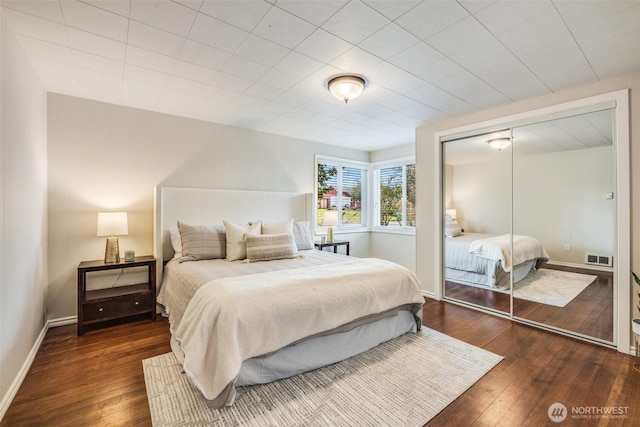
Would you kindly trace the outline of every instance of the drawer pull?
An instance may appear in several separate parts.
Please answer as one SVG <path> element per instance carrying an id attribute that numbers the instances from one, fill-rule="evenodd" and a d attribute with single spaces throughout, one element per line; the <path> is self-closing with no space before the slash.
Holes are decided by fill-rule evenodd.
<path id="1" fill-rule="evenodd" d="M 105 310 L 101 307 L 97 310 L 100 312 L 104 311 Z"/>
<path id="2" fill-rule="evenodd" d="M 139 305 L 139 302 L 138 301 L 135 301 L 134 305 L 137 305 L 135 306 Z"/>

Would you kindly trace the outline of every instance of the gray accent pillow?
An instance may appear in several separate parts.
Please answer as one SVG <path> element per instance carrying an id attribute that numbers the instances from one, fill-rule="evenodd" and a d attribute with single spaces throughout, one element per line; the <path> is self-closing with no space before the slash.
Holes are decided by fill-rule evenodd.
<path id="1" fill-rule="evenodd" d="M 226 257 L 226 240 L 225 227 L 219 226 L 189 225 L 178 221 L 178 226 L 182 247 L 182 256 L 179 262 L 212 259 L 220 259 Z"/>
<path id="2" fill-rule="evenodd" d="M 305 250 L 314 248 L 314 240 L 312 235 L 309 221 L 302 221 L 298 222 L 293 222 L 293 232 L 295 240 L 296 245 L 298 250 Z"/>
<path id="3" fill-rule="evenodd" d="M 246 235 L 246 248 L 247 260 L 250 262 L 282 259 L 295 258 L 297 255 L 296 245 L 293 234 L 287 233 L 280 234 Z"/>

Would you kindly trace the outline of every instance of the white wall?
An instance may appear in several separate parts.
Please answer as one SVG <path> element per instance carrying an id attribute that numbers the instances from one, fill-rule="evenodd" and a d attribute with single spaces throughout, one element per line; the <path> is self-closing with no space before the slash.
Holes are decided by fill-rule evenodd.
<path id="1" fill-rule="evenodd" d="M 45 305 L 47 277 L 47 194 L 46 93 L 15 36 L 8 27 L 0 9 L 0 419 L 6 410 L 18 386 L 34 347 L 44 329 L 46 312 Z"/>
<path id="2" fill-rule="evenodd" d="M 614 192 L 614 169 L 613 146 L 519 157 L 514 159 L 514 213 L 514 233 L 534 236 L 544 243 L 551 260 L 571 264 L 584 265 L 586 252 L 614 256 L 614 210 L 615 200 L 605 198 L 605 193 Z M 565 245 L 569 245 L 569 251 L 565 250 Z"/>
<path id="3" fill-rule="evenodd" d="M 613 150 L 611 146 L 579 150 L 514 157 L 513 174 L 513 196 L 511 196 L 511 174 L 510 159 L 452 166 L 446 168 L 453 171 L 449 179 L 451 203 L 457 210 L 458 220 L 465 231 L 495 234 L 509 233 L 511 226 L 511 197 L 513 197 L 513 221 L 514 233 L 534 236 L 543 243 L 553 261 L 575 264 L 584 264 L 585 251 L 603 255 L 614 255 L 614 201 L 605 199 L 603 194 L 613 191 Z M 570 245 L 570 251 L 565 251 L 565 244 Z"/>
<path id="4" fill-rule="evenodd" d="M 173 116 L 54 94 L 48 97 L 49 113 L 49 298 L 47 303 L 50 319 L 58 319 L 76 315 L 76 269 L 79 261 L 100 259 L 104 256 L 104 238 L 95 236 L 97 213 L 102 210 L 122 210 L 129 212 L 129 235 L 120 237 L 120 248 L 133 248 L 137 255 L 152 254 L 153 188 L 158 185 L 270 191 L 313 192 L 315 188 L 315 154 L 369 162 L 369 153 Z M 351 239 L 351 253 L 356 256 L 367 256 L 369 251 L 369 233 L 336 236 Z"/>

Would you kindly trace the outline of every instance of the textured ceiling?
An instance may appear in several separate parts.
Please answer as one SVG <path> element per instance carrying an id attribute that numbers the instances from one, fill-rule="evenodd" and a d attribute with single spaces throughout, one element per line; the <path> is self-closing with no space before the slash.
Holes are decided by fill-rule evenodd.
<path id="1" fill-rule="evenodd" d="M 614 115 L 610 108 L 598 111 L 590 112 L 527 125 L 514 127 L 511 134 L 510 130 L 455 140 L 445 145 L 445 161 L 447 165 L 457 165 L 489 162 L 510 157 L 511 149 L 514 157 L 593 148 L 608 146 L 612 146 L 614 137 L 613 125 Z M 493 138 L 507 138 L 513 135 L 513 143 L 510 147 L 499 152 L 488 145 L 488 141 Z"/>
<path id="2" fill-rule="evenodd" d="M 489 1 L 321 0 L 224 1 L 196 0 L 44 0 L 0 0 L 7 24 L 17 34 L 47 91 L 370 151 L 413 142 L 415 128 L 431 122 L 558 91 L 640 70 L 640 1 Z M 326 88 L 327 79 L 341 73 L 356 73 L 368 79 L 364 94 L 346 105 L 331 96 Z"/>

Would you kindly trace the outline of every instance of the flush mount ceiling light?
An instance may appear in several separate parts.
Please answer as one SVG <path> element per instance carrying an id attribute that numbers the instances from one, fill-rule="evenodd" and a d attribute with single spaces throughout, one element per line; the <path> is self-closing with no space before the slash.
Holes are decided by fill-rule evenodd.
<path id="1" fill-rule="evenodd" d="M 502 138 L 494 138 L 487 141 L 490 147 L 499 151 L 509 146 L 510 142 L 510 138 L 504 137 L 500 137 Z"/>
<path id="2" fill-rule="evenodd" d="M 365 80 L 359 76 L 351 75 L 344 75 L 340 76 L 334 77 L 328 81 L 328 88 L 332 95 L 338 99 L 344 101 L 345 103 L 359 96 L 362 92 L 365 86 Z"/>

